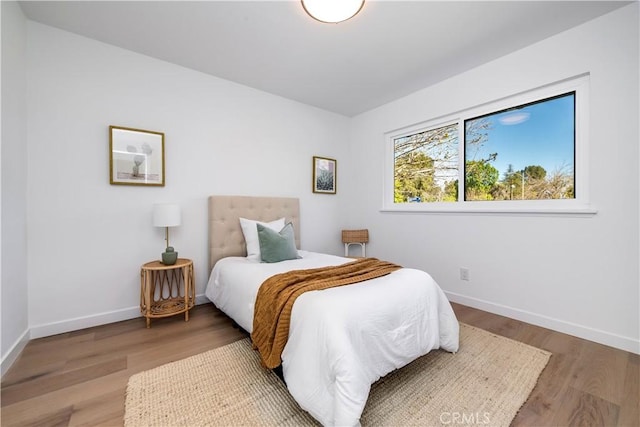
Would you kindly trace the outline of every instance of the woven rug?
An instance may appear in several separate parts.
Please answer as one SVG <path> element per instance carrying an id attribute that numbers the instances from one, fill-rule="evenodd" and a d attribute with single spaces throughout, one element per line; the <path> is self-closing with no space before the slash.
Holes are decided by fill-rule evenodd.
<path id="1" fill-rule="evenodd" d="M 437 349 L 401 369 L 394 371 L 374 384 L 361 419 L 362 426 L 457 425 L 477 425 L 508 426 L 530 394 L 549 359 L 551 353 L 460 323 L 460 351 L 454 355 Z M 299 407 L 276 375 L 263 369 L 247 338 L 213 350 L 134 375 L 129 379 L 126 394 L 124 423 L 126 427 L 152 426 L 314 426 L 318 423 Z"/>

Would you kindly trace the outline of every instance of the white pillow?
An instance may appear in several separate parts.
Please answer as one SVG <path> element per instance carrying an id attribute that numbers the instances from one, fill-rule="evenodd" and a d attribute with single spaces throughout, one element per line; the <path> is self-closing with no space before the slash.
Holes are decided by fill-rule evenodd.
<path id="1" fill-rule="evenodd" d="M 278 232 L 285 226 L 285 218 L 281 218 L 268 223 L 243 218 L 239 217 L 240 223 L 245 240 L 247 251 L 247 259 L 260 261 L 261 259 L 260 248 L 258 236 L 257 225 L 258 223 L 275 231 Z"/>

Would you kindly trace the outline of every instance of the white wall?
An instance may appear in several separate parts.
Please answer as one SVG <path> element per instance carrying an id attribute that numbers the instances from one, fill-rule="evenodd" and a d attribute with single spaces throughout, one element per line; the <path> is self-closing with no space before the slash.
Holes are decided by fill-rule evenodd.
<path id="1" fill-rule="evenodd" d="M 200 73 L 29 21 L 28 26 L 28 150 L 29 318 L 33 337 L 139 316 L 139 271 L 141 264 L 159 257 L 164 248 L 164 230 L 151 227 L 152 204 L 159 202 L 178 202 L 182 208 L 182 226 L 170 230 L 171 243 L 182 256 L 195 260 L 196 294 L 202 294 L 207 280 L 207 197 L 212 194 L 260 195 L 300 197 L 302 249 L 339 252 L 338 206 L 343 196 L 316 195 L 311 192 L 312 155 L 321 155 L 343 160 L 347 150 L 349 119 Z M 116 125 L 165 132 L 166 186 L 161 188 L 109 185 L 108 125 Z M 338 188 L 344 180 L 338 175 Z"/>
<path id="2" fill-rule="evenodd" d="M 163 230 L 151 227 L 151 206 L 157 202 L 179 202 L 183 208 L 183 225 L 171 231 L 172 243 L 182 256 L 195 259 L 197 294 L 202 294 L 207 277 L 206 199 L 209 194 L 275 195 L 301 197 L 303 249 L 340 253 L 339 230 L 345 227 L 368 227 L 371 233 L 370 255 L 429 270 L 453 300 L 638 352 L 638 168 L 638 3 L 362 115 L 353 120 L 35 23 L 27 23 L 27 59 L 24 65 L 24 48 L 15 50 L 8 66 L 5 33 L 23 35 L 25 22 L 16 4 L 2 2 L 3 35 L 2 186 L 2 353 L 24 337 L 27 305 L 32 338 L 139 315 L 139 265 L 158 256 L 163 248 Z M 585 72 L 591 72 L 591 199 L 599 213 L 589 218 L 473 215 L 409 215 L 380 213 L 384 132 Z M 167 186 L 160 188 L 109 186 L 108 125 L 128 126 L 166 132 Z M 316 154 L 338 159 L 338 196 L 311 194 L 311 157 Z M 13 173 L 9 186 L 17 192 L 6 192 L 7 132 L 12 134 Z M 28 258 L 23 227 L 5 231 L 5 218 L 14 218 L 17 224 L 27 211 Z M 4 92 L 6 72 L 16 74 L 13 96 Z M 461 282 L 457 277 L 460 265 L 471 269 L 471 282 Z M 7 247 L 18 261 L 6 272 L 5 258 Z M 7 274 L 12 273 L 23 286 L 8 286 Z M 5 217 L 9 194 L 15 194 L 16 202 Z M 20 94 L 20 85 L 28 87 L 26 101 Z M 18 118 L 7 131 L 9 114 Z M 28 277 L 28 305 L 24 283 Z M 19 75 L 27 69 L 26 83 Z M 17 292 L 12 302 L 5 295 Z M 4 24 L 8 12 L 12 24 Z"/>
<path id="3" fill-rule="evenodd" d="M 1 338 L 2 374 L 6 371 L 28 340 L 27 259 L 26 215 L 27 163 L 26 142 L 27 138 L 26 115 L 26 21 L 17 3 L 12 1 L 1 1 L 0 5 L 1 11 L 1 54 L 2 58 L 1 77 L 2 106 L 1 121 L 1 275 Z"/>
<path id="4" fill-rule="evenodd" d="M 353 118 L 349 161 L 345 168 L 351 171 L 343 188 L 349 193 L 349 226 L 369 228 L 371 237 L 370 254 L 429 271 L 453 300 L 639 353 L 639 255 L 638 120 L 639 85 L 638 2 L 617 11 L 369 112 Z M 547 216 L 453 214 L 396 214 L 378 212 L 382 205 L 382 176 L 385 132 L 451 113 L 581 74 L 591 73 L 590 98 L 590 197 L 598 215 L 587 218 Z M 467 283 L 459 280 L 459 267 L 469 267 L 471 280 Z"/>

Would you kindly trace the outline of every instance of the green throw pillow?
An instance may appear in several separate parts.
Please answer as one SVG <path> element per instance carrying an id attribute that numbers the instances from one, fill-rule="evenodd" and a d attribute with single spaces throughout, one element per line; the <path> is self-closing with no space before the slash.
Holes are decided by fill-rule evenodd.
<path id="1" fill-rule="evenodd" d="M 287 223 L 279 233 L 258 223 L 257 227 L 261 258 L 263 262 L 271 263 L 298 258 L 293 227 L 292 223 Z"/>

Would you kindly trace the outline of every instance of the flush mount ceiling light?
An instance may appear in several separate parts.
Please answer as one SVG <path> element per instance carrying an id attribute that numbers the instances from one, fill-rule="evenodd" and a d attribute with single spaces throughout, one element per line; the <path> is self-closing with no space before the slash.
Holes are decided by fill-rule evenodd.
<path id="1" fill-rule="evenodd" d="M 357 14 L 362 8 L 364 4 L 364 0 L 300 0 L 305 11 L 313 18 L 321 22 L 328 23 L 337 23 L 348 20 Z"/>

